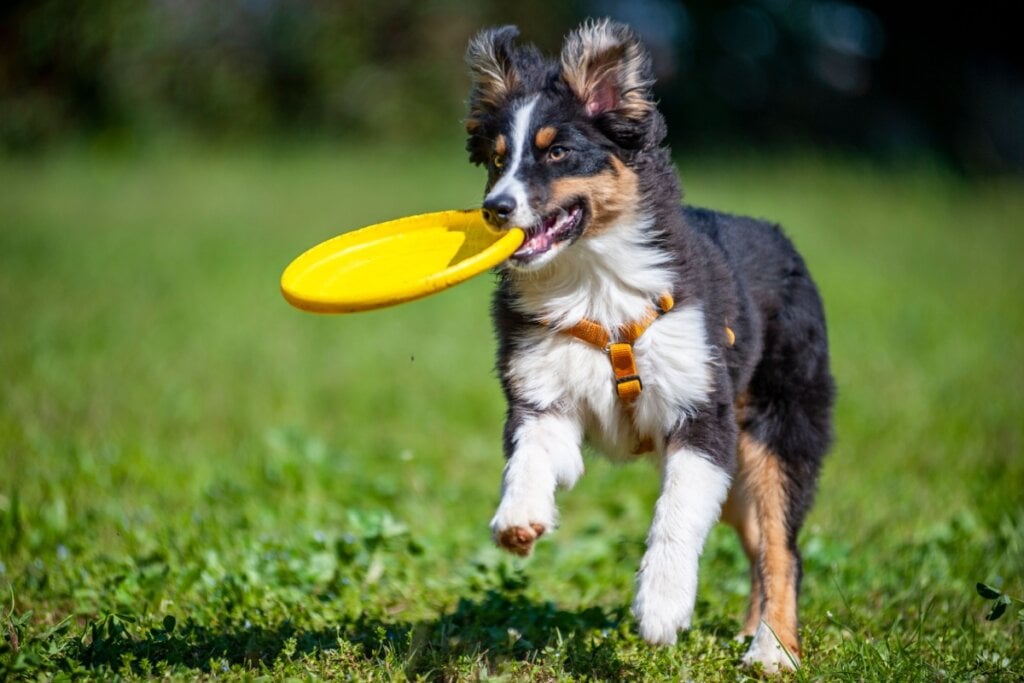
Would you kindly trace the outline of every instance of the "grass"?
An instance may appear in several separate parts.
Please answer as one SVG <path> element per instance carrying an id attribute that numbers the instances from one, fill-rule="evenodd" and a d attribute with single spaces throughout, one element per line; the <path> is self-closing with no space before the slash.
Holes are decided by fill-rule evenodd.
<path id="1" fill-rule="evenodd" d="M 525 562 L 504 556 L 491 546 L 486 525 L 499 493 L 502 402 L 493 372 L 487 276 L 416 304 L 349 317 L 316 317 L 288 308 L 276 290 L 279 271 L 300 250 L 347 227 L 415 212 L 473 205 L 483 180 L 453 146 L 442 151 L 297 148 L 206 152 L 193 147 L 129 158 L 70 152 L 0 163 L 0 630 L 0 679 L 70 677 L 445 679 L 656 679 L 737 680 L 742 646 L 733 642 L 747 591 L 743 556 L 730 529 L 715 529 L 704 555 L 695 628 L 674 648 L 654 649 L 639 640 L 628 606 L 658 478 L 646 463 L 615 467 L 593 457 L 577 490 L 560 495 L 564 525 Z M 806 564 L 802 605 L 805 666 L 793 680 L 1013 680 L 1024 676 L 1024 610 L 1015 602 L 998 621 L 984 619 L 992 603 L 975 593 L 980 580 L 1016 598 L 1024 596 L 1024 268 L 1024 180 L 966 180 L 929 167 L 879 169 L 854 161 L 801 157 L 682 160 L 689 201 L 781 220 L 805 254 L 826 298 L 838 385 L 837 440 L 801 541 Z"/>

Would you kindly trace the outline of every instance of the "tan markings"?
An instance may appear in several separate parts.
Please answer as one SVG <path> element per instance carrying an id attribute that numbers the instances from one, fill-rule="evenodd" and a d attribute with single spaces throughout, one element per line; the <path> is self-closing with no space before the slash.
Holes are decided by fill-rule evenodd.
<path id="1" fill-rule="evenodd" d="M 587 229 L 587 235 L 594 236 L 608 229 L 620 219 L 628 216 L 636 211 L 638 200 L 638 180 L 636 174 L 617 158 L 612 156 L 613 169 L 587 177 L 569 177 L 553 181 L 549 211 L 565 205 L 575 197 L 586 197 L 590 212 L 590 224 Z"/>
<path id="2" fill-rule="evenodd" d="M 635 120 L 642 118 L 654 108 L 649 96 L 650 88 L 653 83 L 647 75 L 647 59 L 635 36 L 628 31 L 610 24 L 608 20 L 588 21 L 567 37 L 561 54 L 562 76 L 583 103 L 588 114 L 594 116 L 610 109 Z"/>
<path id="3" fill-rule="evenodd" d="M 554 140 L 557 134 L 557 129 L 550 126 L 545 126 L 538 130 L 535 137 L 535 144 L 538 149 L 543 150 L 548 148 Z"/>
<path id="4" fill-rule="evenodd" d="M 465 127 L 468 134 L 474 134 L 480 129 L 482 125 L 480 121 L 476 119 L 470 118 L 465 121 Z"/>
<path id="5" fill-rule="evenodd" d="M 778 456 L 769 451 L 767 447 L 743 432 L 740 436 L 738 477 L 742 482 L 756 513 L 760 547 L 758 555 L 763 595 L 761 617 L 771 628 L 784 647 L 798 660 L 800 655 L 797 609 L 797 570 L 795 558 L 789 549 L 786 519 L 788 502 Z"/>
<path id="6" fill-rule="evenodd" d="M 495 153 L 500 156 L 504 156 L 507 150 L 507 142 L 505 136 L 499 134 L 495 141 Z"/>

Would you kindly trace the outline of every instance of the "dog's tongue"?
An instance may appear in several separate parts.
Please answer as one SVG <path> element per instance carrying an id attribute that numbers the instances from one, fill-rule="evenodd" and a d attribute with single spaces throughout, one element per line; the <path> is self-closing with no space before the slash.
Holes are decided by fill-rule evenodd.
<path id="1" fill-rule="evenodd" d="M 527 238 L 513 256 L 522 258 L 531 256 L 545 252 L 553 246 L 559 228 L 564 224 L 572 220 L 576 210 L 571 212 L 561 211 L 547 217 L 535 228 L 527 232 Z"/>

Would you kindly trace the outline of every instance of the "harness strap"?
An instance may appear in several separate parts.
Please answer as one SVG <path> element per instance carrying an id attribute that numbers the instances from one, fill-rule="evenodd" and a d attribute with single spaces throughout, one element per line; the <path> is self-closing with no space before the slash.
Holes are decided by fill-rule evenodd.
<path id="1" fill-rule="evenodd" d="M 608 352 L 615 378 L 616 390 L 619 398 L 627 403 L 632 403 L 640 394 L 642 390 L 642 385 L 636 365 L 632 345 L 628 343 L 614 343 L 607 346 Z"/>
<path id="2" fill-rule="evenodd" d="M 585 318 L 562 332 L 608 353 L 614 375 L 617 394 L 625 403 L 630 404 L 639 396 L 642 390 L 642 382 L 637 369 L 633 345 L 652 323 L 674 307 L 674 299 L 667 291 L 659 297 L 653 306 L 647 308 L 641 318 L 624 324 L 617 329 L 616 341 L 612 342 L 612 334 L 601 324 Z"/>
<path id="3" fill-rule="evenodd" d="M 612 334 L 601 324 L 586 318 L 582 319 L 574 325 L 561 331 L 607 353 L 613 370 L 616 392 L 632 419 L 632 405 L 642 392 L 643 384 L 638 372 L 633 347 L 635 343 L 657 319 L 674 308 L 675 302 L 670 293 L 666 292 L 659 296 L 654 305 L 648 307 L 639 319 L 621 325 L 616 331 L 616 341 L 612 342 Z M 654 449 L 651 438 L 638 435 L 638 445 L 633 453 L 640 454 Z M 727 325 L 725 329 L 727 345 L 731 347 L 735 342 L 735 334 Z M 548 325 L 547 321 L 541 323 Z"/>

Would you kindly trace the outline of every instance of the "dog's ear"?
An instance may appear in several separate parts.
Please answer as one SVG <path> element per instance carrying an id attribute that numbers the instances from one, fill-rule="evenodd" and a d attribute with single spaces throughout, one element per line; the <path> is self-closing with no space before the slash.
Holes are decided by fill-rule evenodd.
<path id="1" fill-rule="evenodd" d="M 476 164 L 485 163 L 489 155 L 480 133 L 487 118 L 504 104 L 510 93 L 519 83 L 519 77 L 513 58 L 513 41 L 520 34 L 517 27 L 510 25 L 483 30 L 471 39 L 468 45 L 465 58 L 470 71 L 472 86 L 469 101 L 469 111 L 465 122 L 466 130 L 469 135 L 467 146 L 471 161 Z"/>
<path id="2" fill-rule="evenodd" d="M 517 27 L 509 25 L 485 30 L 477 34 L 469 43 L 466 54 L 466 61 L 469 67 L 472 80 L 472 89 L 469 102 L 469 120 L 479 118 L 480 115 L 500 108 L 513 88 L 520 82 L 513 60 L 513 40 L 520 34 Z"/>
<path id="3" fill-rule="evenodd" d="M 650 56 L 634 32 L 624 24 L 605 19 L 597 21 L 587 21 L 567 36 L 561 54 L 562 77 L 583 105 L 586 116 L 593 118 L 608 114 L 619 120 L 618 129 L 629 123 L 635 124 L 646 119 L 655 109 L 651 88 L 654 82 Z"/>

